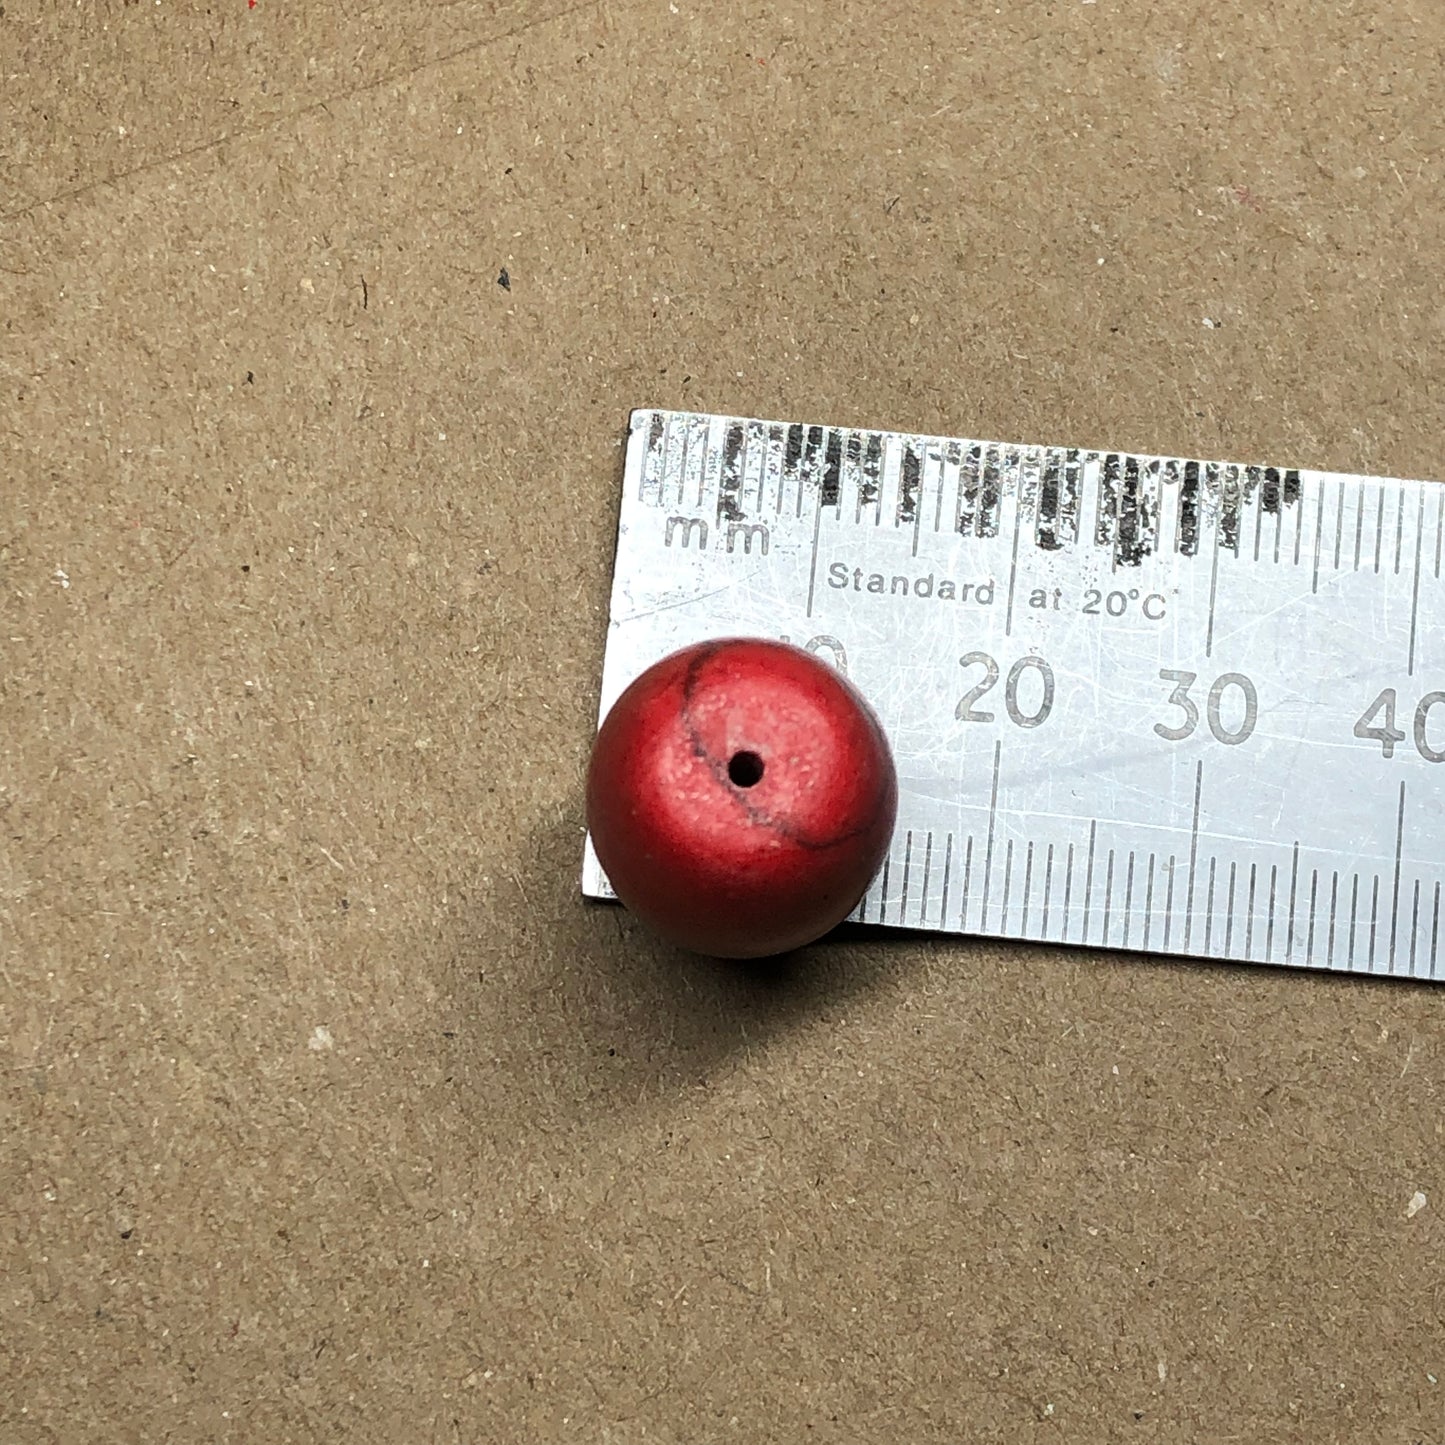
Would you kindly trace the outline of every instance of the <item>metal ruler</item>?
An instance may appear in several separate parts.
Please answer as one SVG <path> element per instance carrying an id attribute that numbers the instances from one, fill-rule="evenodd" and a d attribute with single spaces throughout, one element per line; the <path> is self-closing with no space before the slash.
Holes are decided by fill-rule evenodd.
<path id="1" fill-rule="evenodd" d="M 853 916 L 856 921 L 924 930 L 1433 979 L 1445 972 L 1441 933 L 1445 854 L 1445 486 L 1396 479 L 642 410 L 631 417 L 602 692 L 602 715 L 636 674 L 675 649 L 705 638 L 741 634 L 789 639 L 838 665 L 874 705 L 893 745 L 901 787 L 897 828 L 887 862 Z M 584 893 L 612 897 L 589 844 L 584 863 Z"/>

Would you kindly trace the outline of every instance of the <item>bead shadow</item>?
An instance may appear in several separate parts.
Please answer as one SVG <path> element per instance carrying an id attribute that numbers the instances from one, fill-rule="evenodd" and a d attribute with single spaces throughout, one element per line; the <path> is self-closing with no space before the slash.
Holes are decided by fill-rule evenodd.
<path id="1" fill-rule="evenodd" d="M 560 824 L 539 827 L 530 834 L 518 863 L 519 882 L 532 912 L 520 929 L 530 941 L 529 967 L 543 972 L 525 992 L 527 1018 L 515 1017 L 503 1025 L 545 1042 L 548 1087 L 565 1089 L 573 1103 L 613 1109 L 629 1102 L 696 1086 L 741 1053 L 757 1050 L 790 1031 L 835 1017 L 843 1006 L 904 986 L 900 974 L 919 951 L 899 948 L 895 933 L 846 925 L 807 948 L 765 960 L 718 960 L 687 953 L 660 940 L 620 905 L 583 900 L 580 893 L 581 801 L 574 812 Z"/>

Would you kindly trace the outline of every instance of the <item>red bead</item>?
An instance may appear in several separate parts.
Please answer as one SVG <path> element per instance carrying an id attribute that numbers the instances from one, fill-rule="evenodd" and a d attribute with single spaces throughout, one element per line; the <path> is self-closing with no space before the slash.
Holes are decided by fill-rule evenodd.
<path id="1" fill-rule="evenodd" d="M 592 755 L 587 792 L 588 824 L 598 858 L 620 900 L 665 938 L 694 951 L 724 957 L 757 957 L 780 953 L 814 940 L 846 918 L 859 901 L 887 851 L 896 816 L 897 780 L 888 742 L 868 705 L 836 669 L 799 648 L 755 639 L 729 639 L 690 646 L 649 668 L 624 691 L 603 721 Z"/>

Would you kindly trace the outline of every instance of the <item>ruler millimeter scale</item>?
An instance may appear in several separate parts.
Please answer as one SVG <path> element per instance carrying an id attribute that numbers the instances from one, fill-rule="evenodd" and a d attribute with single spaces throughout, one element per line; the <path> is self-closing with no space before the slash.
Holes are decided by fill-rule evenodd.
<path id="1" fill-rule="evenodd" d="M 892 848 L 853 920 L 912 929 L 1432 979 L 1445 975 L 1441 933 L 1445 856 L 1445 486 L 1373 477 L 644 410 L 631 417 L 600 711 L 649 665 L 685 644 L 732 634 L 788 639 L 842 668 L 875 708 L 895 752 L 901 796 Z M 587 896 L 613 897 L 589 844 L 582 879 Z"/>

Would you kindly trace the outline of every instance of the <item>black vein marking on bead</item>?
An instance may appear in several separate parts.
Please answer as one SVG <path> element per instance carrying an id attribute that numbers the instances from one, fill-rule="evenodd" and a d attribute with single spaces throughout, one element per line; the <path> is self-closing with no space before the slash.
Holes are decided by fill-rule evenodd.
<path id="1" fill-rule="evenodd" d="M 823 839 L 816 838 L 799 829 L 791 819 L 774 815 L 754 801 L 750 789 L 738 786 L 729 776 L 730 757 L 718 757 L 707 748 L 693 713 L 694 697 L 703 671 L 724 644 L 716 642 L 702 645 L 690 662 L 683 679 L 680 716 L 690 751 L 707 768 L 724 792 L 754 825 L 765 829 L 807 851 L 826 851 L 842 846 L 868 831 L 872 825 L 866 819 L 853 828 Z"/>

